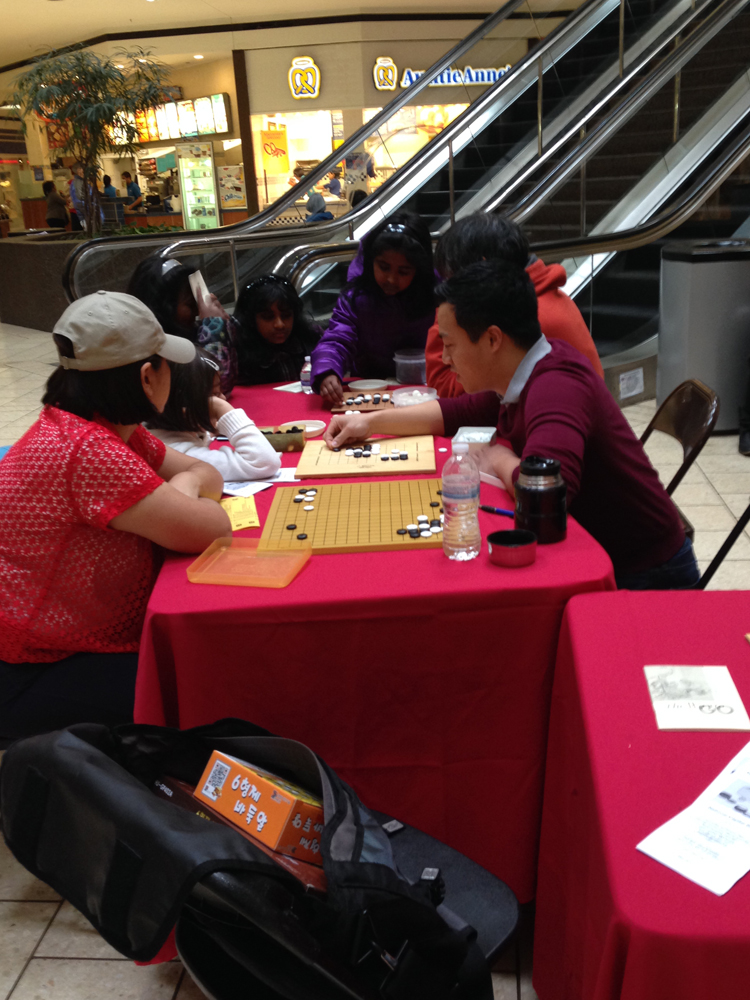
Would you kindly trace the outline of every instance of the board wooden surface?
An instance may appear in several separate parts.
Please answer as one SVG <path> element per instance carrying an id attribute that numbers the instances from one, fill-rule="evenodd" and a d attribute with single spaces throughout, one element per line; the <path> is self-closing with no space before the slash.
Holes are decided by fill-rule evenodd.
<path id="1" fill-rule="evenodd" d="M 399 535 L 397 530 L 417 523 L 417 516 L 424 515 L 432 520 L 440 517 L 440 506 L 432 507 L 432 503 L 441 504 L 441 478 L 425 478 L 416 480 L 392 480 L 367 483 L 342 483 L 318 485 L 312 511 L 304 511 L 305 503 L 293 503 L 299 489 L 277 487 L 258 546 L 259 550 L 289 551 L 312 545 L 313 554 L 328 554 L 361 551 L 379 551 L 405 549 L 438 548 L 442 547 L 442 534 L 435 534 L 428 538 Z M 297 534 L 307 534 L 307 539 L 299 540 Z M 297 525 L 291 531 L 287 525 Z"/>
<path id="2" fill-rule="evenodd" d="M 431 435 L 378 439 L 370 443 L 380 443 L 381 454 L 357 458 L 346 456 L 344 446 L 337 452 L 329 449 L 323 440 L 307 441 L 304 448 L 295 472 L 296 478 L 321 478 L 372 475 L 398 475 L 420 473 L 432 473 L 436 471 L 434 440 Z M 408 452 L 408 460 L 381 461 L 382 455 L 389 454 L 392 448 Z"/>

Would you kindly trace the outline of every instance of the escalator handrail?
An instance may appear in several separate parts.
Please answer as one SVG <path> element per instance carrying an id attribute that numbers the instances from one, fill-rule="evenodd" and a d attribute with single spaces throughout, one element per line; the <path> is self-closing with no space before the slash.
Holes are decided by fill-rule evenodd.
<path id="1" fill-rule="evenodd" d="M 203 233 L 186 234 L 165 244 L 164 234 L 146 234 L 131 238 L 106 236 L 86 241 L 78 245 L 66 259 L 63 277 L 63 285 L 67 298 L 72 301 L 76 298 L 75 273 L 82 256 L 109 244 L 124 249 L 143 246 L 145 241 L 157 242 L 164 247 L 161 254 L 168 256 L 183 249 L 189 244 L 199 244 L 201 248 L 223 247 L 228 248 L 236 241 L 268 234 L 267 224 L 298 199 L 293 188 L 270 206 L 250 219 L 221 228 L 221 235 L 208 236 Z M 486 91 L 431 142 L 422 147 L 406 166 L 421 165 L 424 158 L 468 127 L 522 73 L 544 56 L 566 33 L 577 30 L 601 7 L 611 4 L 611 0 L 586 0 L 583 4 L 567 17 L 529 53 L 512 66 L 511 70 Z M 525 0 L 510 0 L 445 55 L 333 153 L 305 178 L 305 184 L 313 184 L 322 178 L 365 138 L 369 137 L 455 60 L 511 14 Z M 378 201 L 388 194 L 405 168 L 387 181 L 359 207 L 345 214 L 350 228 L 377 209 Z M 342 230 L 341 218 L 316 225 L 315 232 L 322 240 Z M 309 240 L 309 230 L 302 226 L 291 226 L 273 232 L 276 239 L 280 231 L 294 238 L 305 233 Z M 554 11 L 546 11 L 547 16 L 554 16 Z"/>
<path id="2" fill-rule="evenodd" d="M 552 196 L 557 189 L 594 154 L 691 59 L 748 4 L 750 0 L 723 0 L 682 42 L 659 62 L 656 67 L 628 92 L 610 112 L 549 171 L 535 183 L 534 187 L 515 205 L 505 213 L 516 222 L 523 221 Z M 486 205 L 485 211 L 491 212 L 503 201 L 501 192 Z"/>
<path id="3" fill-rule="evenodd" d="M 746 126 L 724 150 L 718 160 L 712 163 L 672 205 L 646 222 L 629 229 L 574 239 L 537 242 L 531 244 L 532 252 L 544 258 L 547 262 L 569 258 L 581 258 L 602 253 L 622 252 L 644 246 L 667 235 L 690 217 L 731 174 L 750 151 L 750 124 Z M 328 259 L 353 259 L 358 249 L 358 241 L 334 244 L 300 246 L 296 248 L 296 259 L 288 264 L 283 275 L 298 289 L 308 270 Z"/>

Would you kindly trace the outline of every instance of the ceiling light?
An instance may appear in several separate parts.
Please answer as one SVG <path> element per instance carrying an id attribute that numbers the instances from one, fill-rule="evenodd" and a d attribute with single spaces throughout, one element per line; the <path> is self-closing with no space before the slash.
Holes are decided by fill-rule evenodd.
<path id="1" fill-rule="evenodd" d="M 192 58 L 200 60 L 204 58 L 205 57 L 201 54 L 197 54 Z"/>

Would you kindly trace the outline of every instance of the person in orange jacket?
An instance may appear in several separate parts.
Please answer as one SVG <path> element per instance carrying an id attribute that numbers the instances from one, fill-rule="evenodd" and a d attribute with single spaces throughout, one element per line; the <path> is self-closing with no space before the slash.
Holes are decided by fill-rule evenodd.
<path id="1" fill-rule="evenodd" d="M 499 215 L 477 213 L 460 220 L 442 235 L 437 245 L 435 260 L 437 270 L 444 279 L 467 266 L 483 259 L 504 260 L 525 268 L 534 286 L 537 297 L 538 317 L 542 331 L 548 339 L 562 339 L 577 349 L 587 358 L 595 372 L 603 379 L 603 369 L 595 346 L 582 314 L 575 304 L 561 289 L 567 278 L 564 268 L 559 264 L 547 265 L 539 258 L 530 253 L 528 239 L 518 225 Z M 436 389 L 440 398 L 460 396 L 464 391 L 453 372 L 442 362 L 442 348 L 437 322 L 429 330 L 425 349 L 427 385 Z"/>

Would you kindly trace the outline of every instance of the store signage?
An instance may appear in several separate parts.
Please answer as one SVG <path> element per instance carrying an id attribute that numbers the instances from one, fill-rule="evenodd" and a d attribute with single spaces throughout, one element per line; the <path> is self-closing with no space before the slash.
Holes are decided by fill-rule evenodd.
<path id="1" fill-rule="evenodd" d="M 294 99 L 310 99 L 319 97 L 321 78 L 320 70 L 311 57 L 304 56 L 293 58 L 288 74 L 289 88 Z"/>
<path id="2" fill-rule="evenodd" d="M 510 63 L 503 67 L 475 69 L 469 66 L 464 69 L 446 69 L 429 83 L 428 87 L 467 86 L 475 86 L 492 84 L 503 77 L 511 68 Z M 390 57 L 377 57 L 373 70 L 374 85 L 378 91 L 395 90 L 399 73 L 396 65 Z M 405 68 L 398 85 L 405 89 L 424 75 L 425 71 Z"/>
<path id="3" fill-rule="evenodd" d="M 265 130 L 260 132 L 261 138 L 262 158 L 264 171 L 268 174 L 274 175 L 285 174 L 289 172 L 288 148 L 286 130 Z"/>
<path id="4" fill-rule="evenodd" d="M 184 100 L 174 101 L 152 108 L 145 109 L 128 118 L 129 122 L 135 125 L 138 134 L 137 142 L 163 141 L 226 133 L 230 132 L 229 113 L 229 98 L 227 94 L 215 94 L 193 100 Z M 124 128 L 115 125 L 112 129 L 113 141 L 124 145 L 127 141 Z"/>
<path id="5" fill-rule="evenodd" d="M 380 91 L 392 91 L 396 89 L 398 77 L 398 69 L 390 57 L 377 57 L 376 62 L 373 68 L 373 76 L 375 88 Z"/>

